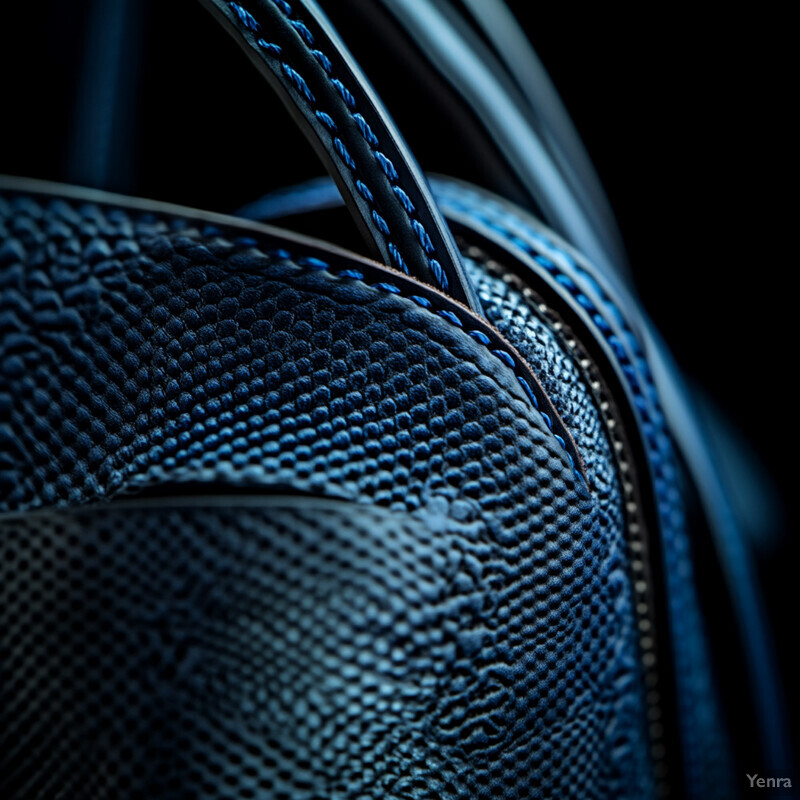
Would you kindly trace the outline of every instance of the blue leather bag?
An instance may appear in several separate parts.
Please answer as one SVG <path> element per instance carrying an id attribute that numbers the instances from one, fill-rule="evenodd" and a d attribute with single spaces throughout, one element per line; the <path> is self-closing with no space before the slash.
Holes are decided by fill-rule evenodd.
<path id="1" fill-rule="evenodd" d="M 733 507 L 719 480 L 678 373 L 627 284 L 624 256 L 593 172 L 532 54 L 500 4 L 469 0 L 460 16 L 446 3 L 398 0 L 329 8 L 342 24 L 372 26 L 379 46 L 396 46 L 412 72 L 441 90 L 459 158 L 479 153 L 492 191 L 454 176 L 425 176 L 378 95 L 320 8 L 309 0 L 202 0 L 284 103 L 331 176 L 268 194 L 231 216 L 23 178 L 0 178 L 0 791 L 7 798 L 577 798 L 734 797 L 747 787 L 744 771 L 788 775 L 780 693 L 758 591 Z M 356 254 L 339 236 L 342 203 L 356 223 L 369 255 Z"/>

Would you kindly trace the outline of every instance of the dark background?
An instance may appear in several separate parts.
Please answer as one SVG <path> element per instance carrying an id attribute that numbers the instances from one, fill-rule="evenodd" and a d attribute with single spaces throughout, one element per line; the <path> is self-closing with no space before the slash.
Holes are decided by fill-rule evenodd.
<path id="1" fill-rule="evenodd" d="M 797 746 L 798 673 L 796 572 L 798 561 L 796 498 L 798 427 L 794 419 L 797 378 L 797 304 L 792 277 L 798 262 L 790 242 L 794 229 L 793 155 L 788 144 L 792 65 L 782 30 L 787 21 L 765 15 L 667 14 L 649 19 L 607 10 L 581 11 L 581 19 L 570 21 L 567 9 L 544 24 L 518 1 L 517 12 L 579 129 L 617 216 L 642 300 L 685 373 L 712 400 L 716 416 L 739 433 L 726 457 L 742 461 L 754 480 L 764 480 L 750 508 L 758 532 L 752 542 L 784 672 L 787 700 L 793 712 L 795 751 Z"/>
<path id="2" fill-rule="evenodd" d="M 789 241 L 795 196 L 790 176 L 789 115 L 796 91 L 790 84 L 789 20 L 752 12 L 746 15 L 644 10 L 629 12 L 517 1 L 511 3 L 553 79 L 584 140 L 617 215 L 642 300 L 688 376 L 711 398 L 718 412 L 743 438 L 729 453 L 750 468 L 766 492 L 752 510 L 759 535 L 754 544 L 793 703 L 797 695 L 791 686 L 800 666 L 794 648 L 797 626 L 795 518 L 792 511 L 798 426 L 795 420 L 796 304 L 793 274 L 798 265 Z M 120 55 L 121 72 L 114 98 L 113 148 L 105 188 L 228 212 L 272 188 L 321 174 L 312 150 L 297 137 L 285 113 L 235 47 L 194 0 L 131 2 L 119 33 L 105 44 Z M 9 4 L 0 27 L 0 172 L 90 184 L 76 139 L 74 113 L 80 106 L 79 77 L 86 69 L 88 0 Z M 408 136 L 425 169 L 446 171 L 446 149 L 416 137 Z M 402 119 L 419 99 L 396 93 L 389 109 Z"/>

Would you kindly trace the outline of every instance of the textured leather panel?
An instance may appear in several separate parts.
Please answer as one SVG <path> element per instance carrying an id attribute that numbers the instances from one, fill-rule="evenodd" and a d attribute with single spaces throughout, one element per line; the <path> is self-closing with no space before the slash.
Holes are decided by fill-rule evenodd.
<path id="1" fill-rule="evenodd" d="M 719 480 L 698 412 L 635 297 L 618 288 L 580 208 L 586 199 L 572 178 L 586 171 L 549 111 L 559 106 L 540 80 L 516 28 L 493 0 L 384 0 L 324 3 L 378 85 L 426 163 L 486 186 L 529 187 L 549 219 L 593 264 L 522 209 L 463 182 L 432 179 L 435 201 L 385 109 L 313 0 L 206 0 L 282 98 L 328 167 L 379 264 L 329 246 L 217 215 L 0 177 L 0 797 L 518 798 L 529 797 L 733 797 L 744 772 L 780 773 L 789 761 L 767 623 L 730 495 L 743 487 Z M 181 5 L 82 1 L 90 27 L 23 13 L 12 37 L 57 53 L 58 76 L 32 93 L 23 75 L 10 88 L 8 130 L 47 127 L 51 145 L 11 147 L 7 167 L 63 180 L 47 151 L 94 153 L 96 186 L 115 181 L 107 166 L 121 154 L 141 193 L 229 208 L 277 183 L 309 175 L 304 141 L 284 134 L 259 81 L 225 68 L 241 55 L 205 38 L 206 16 Z M 328 194 L 329 211 L 290 220 L 312 236 L 354 244 Z M 266 198 L 272 214 L 312 211 L 323 199 L 320 184 Z M 407 37 L 391 25 L 387 42 L 378 40 L 377 6 L 406 10 Z M 149 38 L 144 69 L 124 69 L 146 17 Z M 186 125 L 166 126 L 159 107 L 180 97 Z M 482 301 L 478 303 L 442 214 L 457 234 Z M 149 100 L 139 108 L 132 88 L 139 79 Z M 71 137 L 58 119 L 71 115 L 77 113 Z M 84 78 L 67 86 L 80 60 Z"/>
<path id="2" fill-rule="evenodd" d="M 487 267 L 483 260 L 466 259 L 467 268 L 478 291 L 488 319 L 516 348 L 539 376 L 545 390 L 567 426 L 572 432 L 587 468 L 588 478 L 596 494 L 605 498 L 614 498 L 611 503 L 618 503 L 619 485 L 614 456 L 595 397 L 589 387 L 589 379 L 576 362 L 574 354 L 568 352 L 562 341 L 549 325 L 532 310 L 531 303 L 524 298 L 520 290 Z"/>
<path id="3" fill-rule="evenodd" d="M 42 513 L 5 519 L 1 524 L 0 599 L 7 634 L 0 645 L 0 667 L 5 677 L 0 714 L 0 782 L 5 796 L 171 798 L 412 798 L 647 797 L 649 786 L 634 732 L 638 715 L 635 662 L 631 660 L 622 563 L 608 557 L 606 537 L 587 538 L 578 526 L 551 526 L 514 541 L 501 541 L 481 519 L 453 513 L 444 497 L 424 515 L 397 513 L 342 502 L 270 499 L 208 502 L 198 498 L 193 502 Z"/>
<path id="4" fill-rule="evenodd" d="M 697 556 L 687 513 L 685 473 L 676 454 L 650 366 L 634 322 L 637 312 L 630 302 L 623 302 L 602 276 L 582 258 L 520 210 L 476 188 L 452 182 L 436 180 L 437 195 L 447 215 L 466 213 L 474 220 L 477 240 L 487 233 L 503 242 L 504 254 L 524 274 L 537 275 L 542 282 L 553 279 L 568 291 L 577 307 L 586 311 L 597 338 L 606 341 L 616 362 L 638 418 L 639 429 L 651 468 L 658 521 L 668 623 L 674 657 L 675 694 L 687 796 L 703 800 L 735 796 L 731 737 L 717 690 L 715 670 L 724 669 L 724 664 L 712 659 L 707 631 L 714 621 L 702 618 L 693 560 Z"/>
<path id="5" fill-rule="evenodd" d="M 151 762 L 210 796 L 247 797 L 245 762 L 290 798 L 369 795 L 423 797 L 529 797 L 539 789 L 552 796 L 641 797 L 652 791 L 635 618 L 618 505 L 598 502 L 570 465 L 563 448 L 519 389 L 513 374 L 467 333 L 407 299 L 305 266 L 302 253 L 259 252 L 250 241 L 199 233 L 185 222 L 81 204 L 16 197 L 0 205 L 5 244 L 0 249 L 2 292 L 2 392 L 6 509 L 71 505 L 182 481 L 268 488 L 285 485 L 392 509 L 415 520 L 399 540 L 374 536 L 369 524 L 359 534 L 371 587 L 392 614 L 346 624 L 299 597 L 281 613 L 320 642 L 303 665 L 284 678 L 279 654 L 295 644 L 289 623 L 277 632 L 287 643 L 261 654 L 244 631 L 232 642 L 211 638 L 202 651 L 215 677 L 199 698 L 173 686 L 177 668 L 166 670 L 180 725 L 166 719 L 167 731 L 120 731 L 119 743 L 92 740 L 93 756 L 77 766 L 89 786 L 109 786 L 121 776 L 152 783 Z M 29 608 L 54 590 L 51 568 L 78 593 L 77 607 L 128 619 L 142 598 L 163 596 L 172 570 L 198 577 L 206 568 L 226 582 L 288 585 L 278 595 L 314 589 L 302 575 L 317 563 L 312 549 L 301 547 L 307 559 L 255 553 L 233 542 L 241 529 L 271 531 L 238 510 L 215 516 L 207 510 L 168 524 L 155 513 L 126 511 L 101 530 L 82 517 L 71 540 L 35 520 L 3 522 L 3 563 L 14 562 L 3 617 L 19 631 L 5 640 L 5 660 L 15 675 L 11 696 L 30 697 L 27 649 L 41 647 Z M 260 710 L 288 702 L 268 695 L 214 694 L 267 659 L 272 686 L 290 686 L 305 728 Z M 107 659 L 125 659 L 94 621 L 80 636 L 95 637 L 101 663 L 78 661 L 69 701 L 84 709 L 68 718 L 89 729 L 103 708 L 89 705 L 78 687 Z M 340 665 L 356 631 L 358 652 L 386 655 L 381 635 L 407 636 L 430 650 L 419 663 L 405 654 L 398 663 Z M 25 739 L 4 779 L 17 787 L 38 756 L 54 749 L 44 705 L 32 717 L 13 707 L 44 739 Z M 352 562 L 353 530 L 330 519 L 325 530 L 344 555 L 318 567 L 331 580 Z M 377 685 L 414 687 L 407 704 L 377 712 L 363 686 L 377 670 Z M 317 696 L 324 676 L 345 676 L 346 709 Z M 208 538 L 230 543 L 232 553 L 200 562 L 189 545 Z M 162 695 L 142 691 L 138 670 L 113 690 L 150 706 Z M 164 763 L 178 734 L 195 766 Z M 245 618 L 228 611 L 230 624 L 243 625 L 263 598 L 254 591 L 242 600 Z M 78 658 L 68 643 L 49 642 L 47 658 Z M 168 780 L 158 783 L 163 796 L 188 796 Z M 413 599 L 427 580 L 436 586 L 424 601 Z M 39 539 L 43 550 L 26 556 L 19 551 Z"/>
<path id="6" fill-rule="evenodd" d="M 61 200 L 42 208 L 33 199 L 17 198 L 4 208 L 13 236 L 6 242 L 3 301 L 5 402 L 10 405 L 11 425 L 5 431 L 13 450 L 4 476 L 10 509 L 106 496 L 186 468 L 235 474 L 237 480 L 290 479 L 319 488 L 338 486 L 385 501 L 423 502 L 431 490 L 454 482 L 472 497 L 510 485 L 512 478 L 505 471 L 519 435 L 535 467 L 563 472 L 569 484 L 578 484 L 562 447 L 524 397 L 512 375 L 478 342 L 448 322 L 402 298 L 292 263 L 283 250 L 260 255 L 248 240 L 233 244 L 218 237 L 198 242 L 196 232 L 168 233 L 187 224 L 178 220 L 129 219 L 121 209 L 108 211 L 87 204 L 76 209 Z M 406 464 L 391 477 L 378 458 L 388 448 Z M 487 454 L 496 454 L 488 471 L 480 459 Z M 429 467 L 409 469 L 421 455 Z"/>

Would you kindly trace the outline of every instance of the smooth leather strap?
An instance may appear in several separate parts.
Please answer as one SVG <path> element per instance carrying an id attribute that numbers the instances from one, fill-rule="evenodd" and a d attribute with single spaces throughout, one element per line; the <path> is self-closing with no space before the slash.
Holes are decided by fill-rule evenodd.
<path id="1" fill-rule="evenodd" d="M 201 0 L 237 41 L 280 96 L 330 172 L 376 257 L 382 262 L 435 287 L 481 314 L 480 302 L 466 274 L 452 236 L 437 209 L 420 170 L 387 113 L 361 71 L 319 8 L 309 0 L 241 0 Z"/>
<path id="2" fill-rule="evenodd" d="M 412 45 L 403 49 L 403 59 L 418 62 L 411 75 L 437 74 L 442 77 L 455 101 L 463 104 L 472 112 L 477 128 L 463 131 L 468 146 L 488 140 L 492 158 L 502 159 L 528 195 L 527 208 L 531 200 L 547 224 L 609 274 L 625 275 L 627 259 L 611 209 L 582 145 L 547 76 L 502 0 L 464 0 L 477 24 L 477 31 L 449 0 L 379 0 L 394 19 L 394 28 L 389 26 L 387 46 L 398 46 L 403 30 Z M 357 0 L 346 0 L 347 11 L 372 18 L 375 10 Z M 516 80 L 507 64 L 521 62 L 525 80 Z M 574 144 L 568 153 L 560 148 L 566 143 Z M 487 183 L 487 187 L 499 191 L 497 183 Z M 554 129 L 554 115 L 560 125 Z"/>

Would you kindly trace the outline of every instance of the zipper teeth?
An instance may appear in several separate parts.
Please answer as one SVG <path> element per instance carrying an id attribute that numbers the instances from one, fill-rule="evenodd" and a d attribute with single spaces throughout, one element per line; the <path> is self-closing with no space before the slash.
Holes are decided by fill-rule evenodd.
<path id="1" fill-rule="evenodd" d="M 630 448 L 620 433 L 622 426 L 612 411 L 612 405 L 591 360 L 574 334 L 555 311 L 551 308 L 515 274 L 475 246 L 460 242 L 467 256 L 477 261 L 491 273 L 521 294 L 530 311 L 545 321 L 585 375 L 610 439 L 619 469 L 626 525 L 630 569 L 633 585 L 634 607 L 643 676 L 648 733 L 657 797 L 667 797 L 669 793 L 667 751 L 664 743 L 663 708 L 660 686 L 659 663 L 656 651 L 652 579 L 647 561 L 647 532 L 640 502 L 636 491 L 634 472 L 627 454 Z"/>

